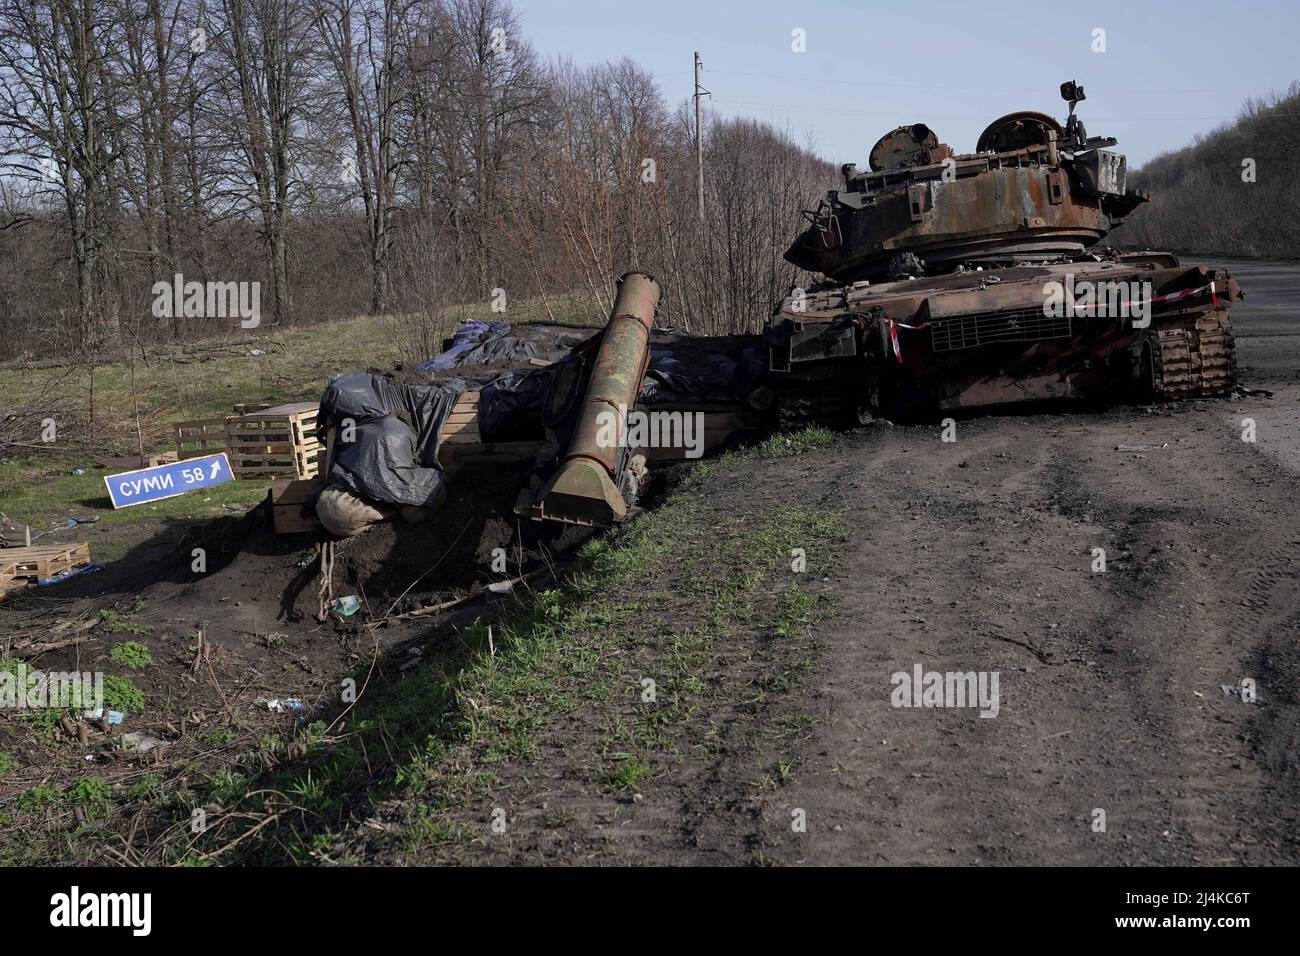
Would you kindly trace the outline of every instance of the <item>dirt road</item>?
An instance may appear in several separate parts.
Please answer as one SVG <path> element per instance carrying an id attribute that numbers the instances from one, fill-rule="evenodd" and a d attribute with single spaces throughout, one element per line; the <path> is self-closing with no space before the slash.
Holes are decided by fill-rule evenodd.
<path id="1" fill-rule="evenodd" d="M 821 490 L 841 482 L 850 542 L 822 585 L 837 597 L 839 612 L 817 635 L 821 661 L 810 705 L 819 719 L 796 781 L 767 809 L 772 822 L 788 819 L 787 806 L 807 810 L 807 834 L 782 839 L 787 860 L 814 863 L 1296 863 L 1300 858 L 1300 785 L 1295 758 L 1300 720 L 1300 493 L 1296 492 L 1300 442 L 1300 276 L 1295 268 L 1233 263 L 1249 299 L 1235 311 L 1244 384 L 1274 390 L 1274 396 L 1080 415 L 980 418 L 959 423 L 956 443 L 942 443 L 938 429 L 877 429 L 855 439 L 830 470 L 809 469 Z M 891 707 L 889 676 L 925 670 L 1000 672 L 1000 710 L 994 719 L 973 710 Z M 1219 689 L 1254 679 L 1259 703 L 1249 705 Z M 1258 424 L 1255 444 L 1241 441 L 1245 417 Z M 1106 572 L 1094 572 L 1094 548 L 1105 548 Z M 1105 832 L 1094 831 L 1097 809 L 1105 810 Z"/>

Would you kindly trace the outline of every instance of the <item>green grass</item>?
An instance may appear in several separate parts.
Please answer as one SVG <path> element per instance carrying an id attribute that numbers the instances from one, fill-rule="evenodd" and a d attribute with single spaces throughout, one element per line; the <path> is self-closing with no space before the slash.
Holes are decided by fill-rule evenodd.
<path id="1" fill-rule="evenodd" d="M 135 615 L 144 610 L 146 603 L 142 598 L 137 597 L 130 607 L 125 609 L 111 608 L 102 608 L 99 613 L 104 630 L 109 633 L 120 633 L 141 634 L 148 633 L 149 629 L 147 625 L 135 620 Z M 128 642 L 140 647 L 135 642 Z"/>
<path id="2" fill-rule="evenodd" d="M 27 814 L 37 813 L 55 802 L 60 796 L 58 788 L 50 783 L 42 783 L 26 791 L 18 796 L 16 803 L 18 810 Z"/>
<path id="3" fill-rule="evenodd" d="M 109 785 L 103 781 L 92 777 L 81 777 L 64 795 L 65 801 L 83 808 L 87 817 L 93 819 L 105 816 L 111 804 L 111 791 Z"/>
<path id="4" fill-rule="evenodd" d="M 129 713 L 138 713 L 144 709 L 145 701 L 143 692 L 129 679 L 114 675 L 105 675 L 103 682 L 103 689 L 106 708 Z"/>
<path id="5" fill-rule="evenodd" d="M 128 641 L 114 646 L 110 653 L 111 658 L 118 663 L 135 670 L 142 670 L 150 666 L 154 663 L 152 656 L 147 646 L 139 642 L 133 641 Z"/>
<path id="6" fill-rule="evenodd" d="M 604 782 L 611 789 L 619 789 L 631 792 L 637 791 L 654 777 L 653 768 L 647 763 L 634 756 L 628 755 L 620 755 L 617 767 L 605 775 Z"/>
<path id="7" fill-rule="evenodd" d="M 0 776 L 6 775 L 18 768 L 19 764 L 17 758 L 7 751 L 0 751 Z"/>
<path id="8" fill-rule="evenodd" d="M 819 426 L 812 426 L 796 432 L 774 434 L 754 445 L 757 454 L 766 458 L 776 458 L 788 455 L 796 455 L 832 444 L 836 439 L 836 434 L 829 429 Z"/>
<path id="9" fill-rule="evenodd" d="M 146 774 L 145 776 L 137 780 L 128 787 L 125 794 L 128 801 L 151 801 L 160 797 L 163 792 L 163 785 L 162 778 L 157 774 Z"/>
<path id="10" fill-rule="evenodd" d="M 778 607 L 773 629 L 774 636 L 784 638 L 814 622 L 817 618 L 817 610 L 822 602 L 819 596 L 805 591 L 796 582 L 792 582 L 781 593 L 778 599 Z"/>

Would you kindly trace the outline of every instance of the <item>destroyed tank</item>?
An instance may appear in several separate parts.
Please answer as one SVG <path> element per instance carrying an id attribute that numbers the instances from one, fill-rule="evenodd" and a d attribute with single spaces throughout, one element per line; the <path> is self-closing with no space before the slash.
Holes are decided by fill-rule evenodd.
<path id="1" fill-rule="evenodd" d="M 758 398 L 776 405 L 782 425 L 963 408 L 1071 398 L 1140 402 L 1222 394 L 1235 383 L 1235 354 L 1228 304 L 1242 295 L 1233 277 L 1221 269 L 1184 265 L 1170 252 L 1122 252 L 1101 247 L 1102 239 L 1150 198 L 1126 187 L 1126 160 L 1111 137 L 1089 137 L 1075 110 L 1085 91 L 1073 81 L 1060 86 L 1070 112 L 1064 125 L 1045 113 L 1019 112 L 1000 117 L 983 131 L 972 154 L 956 154 L 924 124 L 897 127 L 870 150 L 868 171 L 842 166 L 843 188 L 828 192 L 784 257 L 796 266 L 827 278 L 807 289 L 796 288 L 776 308 L 765 329 L 772 393 Z"/>

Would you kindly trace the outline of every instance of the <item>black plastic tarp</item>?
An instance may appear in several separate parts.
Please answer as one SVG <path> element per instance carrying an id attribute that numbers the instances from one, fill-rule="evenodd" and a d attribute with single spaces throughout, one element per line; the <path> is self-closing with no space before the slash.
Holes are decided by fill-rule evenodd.
<path id="1" fill-rule="evenodd" d="M 512 371 L 480 386 L 479 411 L 479 431 L 485 441 L 514 441 L 539 440 L 544 437 L 543 410 L 546 394 L 556 374 L 558 366 L 543 368 Z"/>
<path id="2" fill-rule="evenodd" d="M 592 331 L 539 324 L 533 325 L 512 325 L 508 322 L 471 320 L 463 323 L 453 337 L 449 348 L 445 352 L 417 366 L 420 371 L 434 372 L 456 369 L 470 370 L 475 366 L 522 366 L 533 360 L 552 362 L 562 360 L 574 345 L 591 336 Z"/>
<path id="3" fill-rule="evenodd" d="M 335 436 L 329 480 L 371 500 L 404 505 L 427 506 L 435 504 L 446 477 L 436 455 L 443 425 L 465 384 L 457 381 L 436 385 L 401 385 L 368 373 L 348 373 L 333 378 L 322 395 L 318 420 L 323 428 L 334 428 Z"/>
<path id="4" fill-rule="evenodd" d="M 671 346 L 652 348 L 649 366 L 639 392 L 640 401 L 649 405 L 692 402 L 739 402 L 763 371 L 763 365 L 754 348 L 744 348 L 733 354 L 692 348 L 685 344 L 675 343 Z"/>

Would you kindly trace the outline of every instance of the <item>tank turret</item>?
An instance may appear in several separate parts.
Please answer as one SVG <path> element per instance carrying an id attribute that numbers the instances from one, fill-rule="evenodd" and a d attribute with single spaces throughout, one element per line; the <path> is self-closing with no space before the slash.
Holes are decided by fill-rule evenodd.
<path id="1" fill-rule="evenodd" d="M 1083 88 L 1072 81 L 1061 85 L 1061 95 L 1069 104 L 1069 116 L 1064 126 L 1048 114 L 1018 111 L 997 119 L 982 132 L 974 153 L 956 154 L 925 124 L 903 125 L 881 137 L 869 153 L 869 171 L 861 172 L 853 165 L 842 166 L 843 188 L 830 191 L 817 209 L 804 213 L 811 224 L 786 251 L 785 258 L 799 267 L 844 282 L 949 273 L 967 267 L 995 268 L 1066 260 L 1098 242 L 1149 197 L 1127 190 L 1125 156 L 1111 149 L 1116 139 L 1088 136 L 1074 109 L 1085 97 Z"/>

